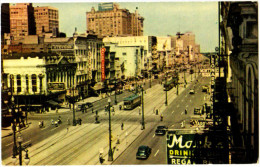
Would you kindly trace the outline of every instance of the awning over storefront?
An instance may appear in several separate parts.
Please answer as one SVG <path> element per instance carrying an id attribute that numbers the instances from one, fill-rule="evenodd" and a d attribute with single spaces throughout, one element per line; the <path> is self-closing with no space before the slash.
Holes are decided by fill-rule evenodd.
<path id="1" fill-rule="evenodd" d="M 52 100 L 48 100 L 47 102 L 46 100 L 46 104 L 52 106 L 58 106 L 60 105 L 56 102 Z"/>
<path id="2" fill-rule="evenodd" d="M 93 86 L 95 87 L 90 87 L 94 90 L 100 90 L 104 88 L 103 83 L 99 83 L 101 82 L 97 83 Z"/>

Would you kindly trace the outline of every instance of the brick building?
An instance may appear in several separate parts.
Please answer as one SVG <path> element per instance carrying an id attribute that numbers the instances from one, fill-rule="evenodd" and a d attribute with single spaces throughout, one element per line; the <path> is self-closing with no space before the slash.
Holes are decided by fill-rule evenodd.
<path id="1" fill-rule="evenodd" d="M 119 9 L 119 5 L 115 3 L 101 3 L 97 12 L 93 6 L 91 10 L 91 11 L 86 13 L 87 25 L 87 31 L 91 31 L 100 36 L 142 36 L 143 34 L 143 24 L 144 18 L 139 15 L 137 10 L 136 9 L 135 13 L 130 13 L 129 10 L 125 9 Z"/>
<path id="2" fill-rule="evenodd" d="M 59 29 L 59 16 L 58 9 L 57 9 L 53 7 L 45 6 L 47 7 L 38 7 L 38 6 L 34 8 L 34 13 L 36 25 L 36 33 L 37 35 L 41 35 L 44 32 L 51 32 L 56 31 L 56 33 Z"/>
<path id="3" fill-rule="evenodd" d="M 35 28 L 34 9 L 31 3 L 16 3 L 18 4 L 10 5 L 10 34 L 13 39 L 16 40 L 22 39 L 25 36 L 31 35 L 35 35 Z"/>

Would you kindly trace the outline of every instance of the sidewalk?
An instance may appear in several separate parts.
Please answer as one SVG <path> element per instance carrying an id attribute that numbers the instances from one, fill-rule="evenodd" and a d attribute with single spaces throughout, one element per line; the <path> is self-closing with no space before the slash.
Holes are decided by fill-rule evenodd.
<path id="1" fill-rule="evenodd" d="M 3 138 L 13 135 L 13 131 L 11 126 L 7 127 L 2 127 L 1 132 L 1 138 Z M 101 97 L 91 97 L 78 101 L 81 102 L 90 102 L 92 103 L 98 101 L 102 99 Z M 35 115 L 43 115 L 56 114 L 56 110 L 50 110 L 49 112 L 41 113 L 32 113 Z M 58 109 L 58 113 L 70 112 L 70 109 L 66 107 L 64 108 L 62 108 Z M 21 128 L 21 131 L 28 128 L 30 123 L 25 126 L 27 127 Z"/>

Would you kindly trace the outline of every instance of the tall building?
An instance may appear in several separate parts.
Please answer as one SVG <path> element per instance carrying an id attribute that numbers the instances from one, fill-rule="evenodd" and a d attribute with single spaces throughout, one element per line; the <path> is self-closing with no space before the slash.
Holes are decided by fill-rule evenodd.
<path id="1" fill-rule="evenodd" d="M 185 33 L 184 34 L 180 36 L 180 39 L 184 40 L 183 41 L 183 49 L 184 51 L 188 51 L 191 45 L 192 48 L 195 48 L 195 34 L 194 34 L 191 32 L 187 32 Z"/>
<path id="2" fill-rule="evenodd" d="M 94 7 L 92 7 L 91 11 L 86 13 L 87 21 L 87 31 L 91 32 L 91 31 L 100 36 L 142 36 L 143 34 L 143 24 L 144 18 L 140 16 L 137 10 L 136 9 L 135 13 L 130 13 L 129 10 L 125 9 L 119 9 L 119 5 L 115 3 L 100 3 L 99 6 L 98 11 L 95 11 Z"/>
<path id="3" fill-rule="evenodd" d="M 18 3 L 10 6 L 10 33 L 11 37 L 15 40 L 23 39 L 25 35 L 26 36 L 31 35 L 35 35 L 35 26 L 34 13 L 34 9 L 31 3 Z"/>
<path id="4" fill-rule="evenodd" d="M 259 42 L 258 33 L 259 29 L 258 22 L 258 3 L 249 1 L 245 2 L 229 2 L 225 1 L 220 3 L 221 10 L 220 11 L 222 15 L 220 25 L 221 34 L 219 51 L 220 55 L 220 59 L 227 59 L 228 61 L 229 68 L 224 69 L 227 80 L 228 101 L 231 106 L 227 113 L 227 114 L 231 115 L 231 126 L 230 126 L 232 138 L 231 146 L 232 154 L 231 153 L 232 163 L 242 163 L 244 164 L 259 163 L 259 70 Z M 222 64 L 219 64 L 221 68 Z"/>
<path id="5" fill-rule="evenodd" d="M 38 6 L 34 8 L 34 13 L 36 25 L 36 33 L 37 35 L 41 35 L 44 32 L 57 32 L 53 34 L 56 34 L 56 36 L 59 29 L 59 18 L 58 9 L 53 7 L 45 6 L 47 7 L 40 7 Z"/>
<path id="6" fill-rule="evenodd" d="M 1 38 L 2 36 L 1 42 L 3 42 L 4 33 L 10 33 L 10 18 L 9 7 L 9 3 L 2 3 L 1 6 Z"/>

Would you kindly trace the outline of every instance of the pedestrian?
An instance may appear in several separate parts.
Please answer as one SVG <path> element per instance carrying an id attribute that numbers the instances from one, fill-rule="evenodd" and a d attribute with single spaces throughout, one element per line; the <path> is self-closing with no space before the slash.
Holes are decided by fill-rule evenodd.
<path id="1" fill-rule="evenodd" d="M 51 119 L 51 124 L 54 125 L 54 121 L 55 120 Z"/>
<path id="2" fill-rule="evenodd" d="M 41 129 L 41 121 L 39 121 L 39 126 Z"/>
<path id="3" fill-rule="evenodd" d="M 56 107 L 56 113 L 58 113 L 58 109 Z"/>
<path id="4" fill-rule="evenodd" d="M 161 113 L 160 119 L 161 117 L 161 121 L 163 121 L 163 115 Z"/>
<path id="5" fill-rule="evenodd" d="M 125 129 L 124 128 L 124 124 L 122 122 L 121 126 L 121 130 Z"/>
<path id="6" fill-rule="evenodd" d="M 69 130 L 69 127 L 67 127 L 67 134 Z"/>
<path id="7" fill-rule="evenodd" d="M 185 109 L 185 115 L 187 115 L 187 109 Z"/>
<path id="8" fill-rule="evenodd" d="M 139 111 L 139 115 L 141 115 L 141 109 L 139 105 L 138 109 Z"/>

